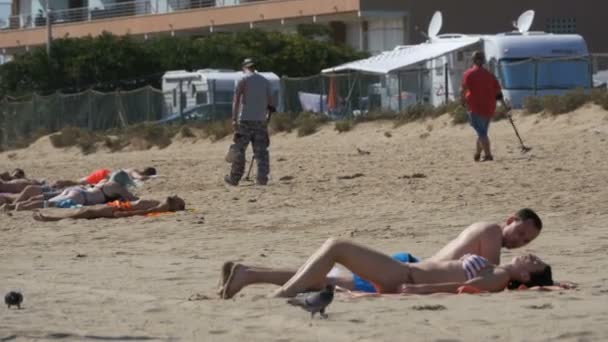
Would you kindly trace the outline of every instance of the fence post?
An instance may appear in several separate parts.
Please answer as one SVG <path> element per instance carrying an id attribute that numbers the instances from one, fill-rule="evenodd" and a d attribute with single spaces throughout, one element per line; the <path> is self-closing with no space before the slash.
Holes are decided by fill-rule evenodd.
<path id="1" fill-rule="evenodd" d="M 120 97 L 120 89 L 117 89 L 116 94 L 116 107 L 120 122 L 121 122 L 123 128 L 125 128 L 127 126 L 127 122 L 124 116 L 122 105 L 122 101 Z"/>
<path id="2" fill-rule="evenodd" d="M 444 87 L 445 95 L 445 104 L 448 104 L 449 100 L 449 76 L 448 71 L 449 73 L 449 67 L 447 61 L 444 65 L 444 77 L 445 83 Z"/>
<path id="3" fill-rule="evenodd" d="M 538 74 L 538 61 L 535 59 L 533 59 L 534 67 L 534 93 L 533 91 L 534 96 L 537 96 L 537 92 Z"/>
<path id="4" fill-rule="evenodd" d="M 92 110 L 93 112 L 93 106 L 92 101 L 93 91 L 92 89 L 88 89 L 87 95 L 88 103 L 88 111 L 87 122 L 88 128 L 91 132 L 93 129 L 93 115 Z"/>
<path id="5" fill-rule="evenodd" d="M 401 114 L 402 110 L 402 97 L 401 78 L 401 71 L 400 69 L 397 73 L 397 77 L 398 87 L 397 86 L 398 92 L 398 97 L 397 95 L 398 103 L 398 109 Z"/>
<path id="6" fill-rule="evenodd" d="M 151 104 L 151 90 L 152 90 L 150 85 L 149 84 L 146 88 L 146 120 L 148 121 L 150 120 Z M 156 121 L 156 118 L 155 119 Z"/>
<path id="7" fill-rule="evenodd" d="M 416 102 L 417 104 L 422 102 L 423 94 L 423 85 L 422 72 L 422 68 L 419 68 L 418 71 L 417 75 L 418 77 L 418 83 L 417 100 Z"/>

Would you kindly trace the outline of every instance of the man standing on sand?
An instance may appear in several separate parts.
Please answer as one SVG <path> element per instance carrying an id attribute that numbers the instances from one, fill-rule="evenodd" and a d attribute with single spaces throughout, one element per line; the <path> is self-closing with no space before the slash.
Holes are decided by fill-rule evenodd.
<path id="1" fill-rule="evenodd" d="M 501 247 L 512 249 L 525 246 L 539 235 L 543 225 L 541 219 L 532 209 L 523 208 L 508 217 L 505 221 L 498 223 L 478 222 L 469 226 L 456 237 L 432 256 L 425 260 L 439 262 L 459 259 L 468 254 L 474 254 L 484 258 L 489 262 L 496 265 L 500 264 Z M 222 268 L 219 293 L 222 298 L 227 299 L 232 297 L 244 287 L 253 284 L 268 283 L 281 286 L 293 276 L 297 270 L 291 269 L 277 269 L 245 265 L 232 262 L 225 262 Z M 334 267 L 327 276 L 325 283 L 332 284 L 351 290 L 365 292 L 376 292 L 374 286 L 366 280 L 353 273 Z M 402 262 L 418 262 L 417 258 L 407 253 L 399 253 L 392 256 L 396 260 Z"/>
<path id="2" fill-rule="evenodd" d="M 500 86 L 495 76 L 483 67 L 485 63 L 485 54 L 479 50 L 473 53 L 473 66 L 463 74 L 460 96 L 462 105 L 466 107 L 468 111 L 470 124 L 476 132 L 478 137 L 476 144 L 476 150 L 474 157 L 475 162 L 480 161 L 482 149 L 484 153 L 483 161 L 492 161 L 493 159 L 488 132 L 490 122 L 496 111 L 496 101 L 500 100 L 502 104 L 508 111 L 508 107 L 504 100 Z"/>
<path id="3" fill-rule="evenodd" d="M 269 158 L 268 147 L 270 143 L 267 126 L 269 119 L 269 108 L 273 108 L 270 82 L 256 71 L 255 63 L 252 59 L 246 58 L 242 65 L 244 76 L 238 83 L 235 90 L 233 104 L 232 121 L 234 132 L 234 144 L 231 148 L 233 156 L 230 175 L 226 175 L 224 180 L 227 184 L 237 186 L 245 171 L 245 154 L 248 144 L 252 142 L 254 155 L 257 165 L 256 185 L 266 185 L 268 181 L 269 167 Z"/>

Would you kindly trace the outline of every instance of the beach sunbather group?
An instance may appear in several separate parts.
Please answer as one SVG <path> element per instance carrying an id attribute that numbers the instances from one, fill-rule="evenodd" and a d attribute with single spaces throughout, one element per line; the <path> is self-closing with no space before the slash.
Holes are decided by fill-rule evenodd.
<path id="1" fill-rule="evenodd" d="M 152 167 L 147 167 L 143 170 L 131 169 L 120 169 L 113 172 L 108 169 L 99 169 L 76 181 L 60 180 L 49 184 L 44 181 L 26 179 L 24 170 L 18 169 L 0 174 L 0 204 L 5 211 L 12 210 L 33 210 L 45 208 L 77 208 L 76 212 L 35 213 L 34 218 L 41 221 L 53 221 L 68 218 L 76 219 L 109 218 L 123 217 L 184 210 L 185 206 L 184 200 L 176 196 L 168 197 L 163 201 L 138 199 L 129 189 L 135 185 L 135 181 L 144 181 L 156 175 L 156 169 Z"/>

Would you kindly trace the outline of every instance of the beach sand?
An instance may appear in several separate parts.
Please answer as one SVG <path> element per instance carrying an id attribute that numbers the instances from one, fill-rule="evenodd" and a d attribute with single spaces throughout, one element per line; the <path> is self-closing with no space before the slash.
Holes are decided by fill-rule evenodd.
<path id="1" fill-rule="evenodd" d="M 230 139 L 214 142 L 183 139 L 162 150 L 113 153 L 101 152 L 84 156 L 76 149 L 56 150 L 45 137 L 27 149 L 0 153 L 0 170 L 22 167 L 34 178 L 76 179 L 97 168 L 156 166 L 161 175 L 136 190 L 138 194 L 151 199 L 177 193 L 185 198 L 191 211 L 150 218 L 85 220 L 38 223 L 28 212 L 0 214 L 0 291 L 21 290 L 25 298 L 22 310 L 0 308 L 0 340 L 100 340 L 269 341 L 608 341 L 608 260 L 608 112 L 589 105 L 573 113 L 556 117 L 516 115 L 516 124 L 530 152 L 522 155 L 516 136 L 507 120 L 492 123 L 491 132 L 496 162 L 473 163 L 473 130 L 466 125 L 453 126 L 447 116 L 394 128 L 391 122 L 375 122 L 358 125 L 353 131 L 338 134 L 330 124 L 314 135 L 298 138 L 295 133 L 272 135 L 270 186 L 261 188 L 244 181 L 239 187 L 227 187 L 222 180 L 230 166 L 223 160 Z M 329 237 L 349 238 L 389 253 L 405 251 L 427 258 L 474 221 L 499 222 L 521 207 L 532 207 L 546 223 L 540 236 L 527 247 L 502 253 L 505 261 L 517 253 L 535 252 L 553 267 L 554 279 L 578 282 L 579 289 L 549 292 L 517 291 L 486 295 L 441 295 L 351 299 L 339 295 L 328 309 L 329 320 L 311 319 L 306 312 L 265 296 L 276 288 L 271 285 L 251 286 L 229 301 L 220 300 L 215 293 L 222 263 L 228 259 L 269 266 L 296 268 Z M 360 178 L 340 179 L 360 173 Z M 357 148 L 371 152 L 362 156 Z M 419 172 L 424 178 L 410 177 Z"/>

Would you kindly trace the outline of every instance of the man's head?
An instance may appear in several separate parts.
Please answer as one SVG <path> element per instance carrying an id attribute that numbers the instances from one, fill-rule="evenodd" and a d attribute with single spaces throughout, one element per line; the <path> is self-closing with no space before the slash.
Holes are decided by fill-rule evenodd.
<path id="1" fill-rule="evenodd" d="M 246 58 L 242 63 L 242 67 L 244 71 L 254 71 L 255 69 L 255 61 L 251 58 Z"/>
<path id="2" fill-rule="evenodd" d="M 475 51 L 472 55 L 473 64 L 474 64 L 481 67 L 482 66 L 485 64 L 485 56 L 484 52 L 480 51 Z"/>
<path id="3" fill-rule="evenodd" d="M 123 170 L 119 170 L 115 172 L 110 176 L 109 181 L 117 183 L 126 188 L 128 187 L 135 186 L 134 182 L 127 172 Z"/>
<path id="4" fill-rule="evenodd" d="M 519 210 L 513 215 L 506 220 L 502 233 L 503 239 L 503 246 L 509 249 L 522 247 L 522 246 L 526 245 L 533 240 L 539 235 L 542 228 L 542 222 L 538 215 L 533 210 L 528 208 L 524 208 Z"/>
<path id="5" fill-rule="evenodd" d="M 21 179 L 25 178 L 25 173 L 23 169 L 19 168 L 16 168 L 11 172 L 10 176 L 14 179 Z"/>

